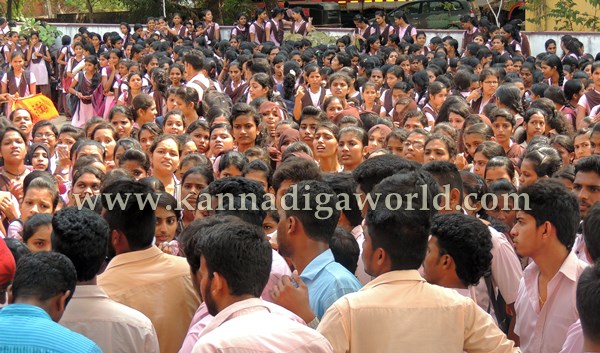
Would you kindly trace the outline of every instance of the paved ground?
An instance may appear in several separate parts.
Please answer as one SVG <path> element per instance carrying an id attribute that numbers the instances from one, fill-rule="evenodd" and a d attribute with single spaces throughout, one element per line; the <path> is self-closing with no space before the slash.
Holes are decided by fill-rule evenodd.
<path id="1" fill-rule="evenodd" d="M 65 123 L 69 123 L 66 121 L 66 117 L 61 115 L 57 118 L 53 120 L 52 121 L 57 128 L 59 130 Z"/>

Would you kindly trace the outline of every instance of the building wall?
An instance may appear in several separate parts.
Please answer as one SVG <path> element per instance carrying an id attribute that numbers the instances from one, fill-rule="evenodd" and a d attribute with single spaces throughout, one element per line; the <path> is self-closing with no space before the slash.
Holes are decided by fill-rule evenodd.
<path id="1" fill-rule="evenodd" d="M 555 31 L 557 23 L 556 19 L 552 18 L 545 18 L 540 25 L 535 24 L 530 21 L 530 19 L 539 17 L 544 14 L 540 12 L 541 7 L 535 9 L 528 9 L 526 12 L 526 31 Z M 583 13 L 594 15 L 594 8 L 585 0 L 574 0 L 576 4 L 576 8 Z M 540 0 L 545 1 L 547 8 L 554 8 L 559 1 L 560 0 Z M 587 28 L 583 26 L 578 25 L 574 25 L 573 31 L 591 31 L 591 28 Z M 600 11 L 595 15 L 600 17 Z"/>

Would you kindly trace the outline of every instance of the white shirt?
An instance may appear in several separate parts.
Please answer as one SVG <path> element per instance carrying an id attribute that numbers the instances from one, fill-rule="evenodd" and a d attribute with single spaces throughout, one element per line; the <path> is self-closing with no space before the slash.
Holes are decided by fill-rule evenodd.
<path id="1" fill-rule="evenodd" d="M 288 318 L 272 312 L 270 308 L 257 298 L 253 298 L 234 303 L 218 313 L 200 334 L 199 338 L 194 347 L 193 353 L 215 352 L 265 353 L 263 352 L 326 353 L 333 352 L 331 345 L 326 338 L 316 331 L 295 321 L 292 317 Z"/>
<path id="2" fill-rule="evenodd" d="M 29 84 L 35 84 L 36 80 L 35 76 L 33 72 L 29 72 Z M 6 72 L 2 77 L 2 78 L 1 82 L 5 84 L 9 83 L 8 82 L 8 77 Z M 17 87 L 20 85 L 21 79 L 20 77 L 15 77 L 15 82 Z M 26 92 L 26 96 L 31 94 L 31 92 L 29 92 L 29 85 L 27 85 Z"/>
<path id="3" fill-rule="evenodd" d="M 511 244 L 505 236 L 492 227 L 488 227 L 491 233 L 493 246 L 491 251 L 492 255 L 492 264 L 491 268 L 492 282 L 495 290 L 499 291 L 507 304 L 511 304 L 515 302 L 518 294 L 520 282 L 523 275 L 521 264 Z M 482 279 L 476 287 L 477 293 L 477 303 L 483 309 L 490 312 L 495 317 L 485 281 Z"/>
<path id="4" fill-rule="evenodd" d="M 523 279 L 521 281 L 515 307 L 517 319 L 514 331 L 520 338 L 522 353 L 559 353 L 566 339 L 569 328 L 578 318 L 576 306 L 576 285 L 579 277 L 587 265 L 580 261 L 571 251 L 556 274 L 547 284 L 547 298 L 545 304 L 540 308 L 538 281 L 540 274 L 539 268 L 534 261 L 526 268 Z"/>
<path id="5" fill-rule="evenodd" d="M 198 73 L 198 74 L 191 78 L 186 84 L 187 87 L 190 87 L 195 89 L 198 93 L 199 97 L 199 101 L 201 101 L 203 96 L 204 90 L 197 82 L 198 82 L 202 83 L 207 89 L 210 85 L 210 80 L 205 76 L 201 73 Z"/>
<path id="6" fill-rule="evenodd" d="M 352 229 L 351 233 L 357 241 L 359 248 L 359 257 L 355 274 L 358 279 L 363 286 L 370 282 L 373 278 L 365 272 L 364 262 L 362 258 L 363 248 L 363 244 L 365 239 L 364 234 L 364 229 L 362 224 Z"/>
<path id="7" fill-rule="evenodd" d="M 142 352 L 149 353 L 154 352 L 159 353 L 159 347 L 156 332 L 149 318 L 140 312 L 110 299 L 101 287 L 94 285 L 78 285 L 59 323 L 64 326 L 87 337 L 96 343 L 104 353 L 114 353 L 118 352 L 127 353 Z"/>

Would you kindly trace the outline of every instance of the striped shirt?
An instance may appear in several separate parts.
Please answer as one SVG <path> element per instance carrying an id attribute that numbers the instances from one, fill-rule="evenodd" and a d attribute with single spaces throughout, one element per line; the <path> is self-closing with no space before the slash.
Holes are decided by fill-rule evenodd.
<path id="1" fill-rule="evenodd" d="M 101 349 L 93 342 L 87 338 L 64 327 L 53 321 L 47 312 L 37 306 L 26 304 L 12 304 L 0 310 L 0 347 L 2 352 L 29 353 L 101 353 Z"/>

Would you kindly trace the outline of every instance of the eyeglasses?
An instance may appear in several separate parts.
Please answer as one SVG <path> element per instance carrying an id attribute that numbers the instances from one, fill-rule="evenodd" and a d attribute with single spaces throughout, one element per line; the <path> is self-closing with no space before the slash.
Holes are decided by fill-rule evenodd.
<path id="1" fill-rule="evenodd" d="M 485 81 L 482 83 L 486 84 L 491 85 L 497 85 L 500 83 L 497 81 Z"/>
<path id="2" fill-rule="evenodd" d="M 423 143 L 411 141 L 408 140 L 403 143 L 404 147 L 406 147 L 407 148 L 412 146 L 415 149 L 420 149 L 424 148 L 424 144 Z"/>
<path id="3" fill-rule="evenodd" d="M 51 133 L 37 133 L 33 136 L 36 138 L 49 138 L 56 137 L 56 135 L 55 134 L 50 132 Z"/>

